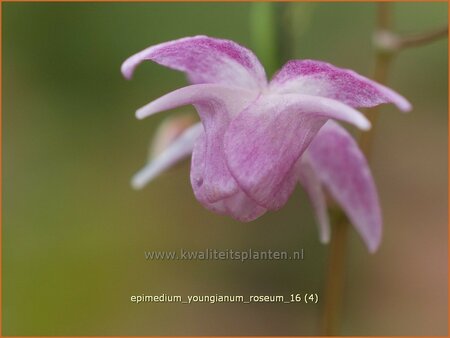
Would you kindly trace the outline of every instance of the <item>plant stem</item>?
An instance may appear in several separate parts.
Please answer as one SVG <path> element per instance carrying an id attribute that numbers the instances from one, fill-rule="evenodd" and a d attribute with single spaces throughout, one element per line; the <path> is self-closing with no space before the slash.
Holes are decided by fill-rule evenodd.
<path id="1" fill-rule="evenodd" d="M 379 30 L 387 30 L 391 28 L 392 17 L 391 16 L 390 4 L 388 3 L 378 3 L 376 22 L 376 29 Z"/>
<path id="2" fill-rule="evenodd" d="M 367 110 L 366 116 L 369 120 L 372 126 L 370 130 L 362 133 L 359 139 L 359 144 L 362 151 L 365 155 L 368 160 L 370 159 L 371 151 L 372 140 L 376 131 L 377 127 L 377 122 L 379 114 L 379 107 L 374 107 L 374 108 Z M 393 56 L 392 54 L 384 53 L 377 51 L 375 58 L 375 64 L 373 77 L 376 82 L 383 84 L 387 83 L 388 74 Z"/>
<path id="3" fill-rule="evenodd" d="M 265 67 L 266 71 L 269 76 L 279 68 L 280 53 L 279 38 L 277 29 L 278 25 L 276 4 L 268 2 L 256 2 L 251 4 L 250 19 L 250 32 L 253 48 Z"/>
<path id="4" fill-rule="evenodd" d="M 385 84 L 387 81 L 390 65 L 394 54 L 386 51 L 381 48 L 376 48 L 375 53 L 375 63 L 373 77 L 378 83 Z M 359 140 L 360 147 L 368 160 L 370 159 L 371 149 L 371 145 L 376 129 L 377 122 L 379 114 L 379 108 L 377 107 L 368 110 L 366 115 L 371 123 L 372 127 L 369 131 L 362 133 Z M 391 20 L 390 3 L 378 3 L 377 18 L 377 23 L 375 35 L 380 34 L 380 32 L 387 32 L 391 27 Z"/>
<path id="5" fill-rule="evenodd" d="M 345 265 L 347 234 L 349 226 L 347 219 L 341 210 L 336 209 L 334 220 L 332 223 L 334 227 L 329 250 L 329 260 L 325 290 L 325 302 L 323 322 L 323 334 L 326 336 L 334 336 L 338 335 L 342 303 L 342 299 L 344 286 L 345 272 Z"/>
<path id="6" fill-rule="evenodd" d="M 430 43 L 448 35 L 448 26 L 447 26 L 428 32 L 407 36 L 399 36 L 396 34 L 387 30 L 386 31 L 380 30 L 375 36 L 374 40 L 376 47 L 387 52 L 397 52 L 411 47 L 415 47 Z"/>
<path id="7" fill-rule="evenodd" d="M 398 44 L 399 43 L 398 49 L 402 49 L 418 46 L 432 42 L 448 35 L 448 25 L 439 29 L 425 33 L 420 34 L 413 36 L 399 38 Z"/>

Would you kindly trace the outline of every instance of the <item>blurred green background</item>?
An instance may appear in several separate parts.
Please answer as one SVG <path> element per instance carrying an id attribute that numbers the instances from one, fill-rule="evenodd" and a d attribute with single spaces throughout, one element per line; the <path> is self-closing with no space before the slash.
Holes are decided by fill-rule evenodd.
<path id="1" fill-rule="evenodd" d="M 149 142 L 159 122 L 171 115 L 194 111 L 188 106 L 138 122 L 134 117 L 135 109 L 163 94 L 187 84 L 184 75 L 147 62 L 139 68 L 132 82 L 124 81 L 118 69 L 125 58 L 149 45 L 190 35 L 201 34 L 231 39 L 253 49 L 249 26 L 251 3 L 3 3 L 3 263 L 3 335 L 318 335 L 323 301 L 316 305 L 244 304 L 131 304 L 129 296 L 143 293 L 194 295 L 213 294 L 272 295 L 322 291 L 325 276 L 327 247 L 320 244 L 308 200 L 299 188 L 284 208 L 245 225 L 207 211 L 196 201 L 190 188 L 188 162 L 164 174 L 142 191 L 131 190 L 130 177 L 144 164 Z M 384 238 L 379 252 L 370 256 L 353 230 L 348 249 L 348 264 L 342 335 L 447 335 L 447 110 L 447 41 L 442 41 L 402 52 L 395 60 L 388 84 L 412 101 L 415 110 L 403 115 L 390 105 L 384 108 L 375 140 L 372 167 L 378 185 L 384 216 Z M 375 16 L 375 3 L 297 3 L 288 5 L 294 19 L 292 48 L 296 58 L 321 59 L 370 77 L 373 61 L 371 38 Z M 305 261 L 234 262 L 230 261 L 183 262 L 153 262 L 144 260 L 144 250 L 177 250 L 182 248 L 305 250 Z M 393 5 L 397 32 L 411 33 L 439 27 L 447 22 L 447 3 L 405 3 Z"/>

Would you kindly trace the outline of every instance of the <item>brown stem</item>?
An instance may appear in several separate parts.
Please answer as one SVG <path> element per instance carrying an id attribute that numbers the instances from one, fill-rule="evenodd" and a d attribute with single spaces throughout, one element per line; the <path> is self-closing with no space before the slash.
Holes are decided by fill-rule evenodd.
<path id="1" fill-rule="evenodd" d="M 375 50 L 375 63 L 373 77 L 378 83 L 384 84 L 387 82 L 388 74 L 393 55 L 392 53 L 386 53 L 384 49 L 378 49 Z M 372 127 L 369 131 L 362 133 L 359 140 L 359 144 L 368 161 L 370 159 L 371 149 L 371 145 L 376 129 L 377 122 L 379 114 L 379 108 L 375 107 L 367 111 L 366 115 L 371 123 Z M 390 3 L 378 3 L 376 33 L 383 32 L 387 32 L 391 26 L 391 20 Z"/>
<path id="2" fill-rule="evenodd" d="M 372 126 L 370 130 L 365 132 L 362 132 L 359 140 L 359 144 L 362 151 L 365 155 L 368 160 L 370 160 L 370 158 L 372 147 L 372 140 L 374 136 L 377 129 L 377 122 L 380 110 L 379 107 L 374 107 L 374 108 L 367 110 L 366 116 L 369 120 Z M 375 61 L 374 73 L 373 77 L 378 83 L 384 84 L 387 82 L 388 74 L 393 55 L 380 52 L 376 52 Z"/>
<path id="3" fill-rule="evenodd" d="M 326 281 L 325 292 L 325 302 L 323 322 L 323 332 L 325 336 L 335 336 L 339 334 L 341 309 L 342 305 L 345 274 L 345 264 L 347 235 L 349 224 L 345 216 L 341 210 L 336 210 L 333 225 L 333 235 L 331 239 L 329 251 L 329 263 L 327 273 L 328 277 Z"/>
<path id="4" fill-rule="evenodd" d="M 405 48 L 420 46 L 432 42 L 448 35 L 448 24 L 447 26 L 428 32 L 411 36 L 400 37 L 398 41 L 398 49 L 407 49 Z"/>
<path id="5" fill-rule="evenodd" d="M 376 5 L 378 5 L 377 10 L 376 25 L 378 30 L 386 30 L 390 28 L 391 26 L 391 17 L 390 4 L 385 2 L 381 2 Z"/>

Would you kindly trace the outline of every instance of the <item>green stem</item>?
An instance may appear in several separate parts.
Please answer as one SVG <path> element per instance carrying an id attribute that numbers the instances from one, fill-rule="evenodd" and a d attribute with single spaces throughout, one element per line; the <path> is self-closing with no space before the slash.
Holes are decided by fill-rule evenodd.
<path id="1" fill-rule="evenodd" d="M 289 3 L 257 2 L 251 3 L 250 20 L 250 32 L 253 49 L 258 57 L 262 62 L 269 78 L 287 61 L 293 57 L 293 50 L 295 47 L 294 34 L 292 25 L 293 15 L 293 5 Z"/>
<path id="2" fill-rule="evenodd" d="M 277 19 L 278 12 L 276 7 L 277 3 L 265 2 L 255 2 L 251 4 L 250 17 L 250 32 L 253 48 L 256 54 L 264 66 L 268 75 L 272 74 L 279 68 L 280 48 Z"/>

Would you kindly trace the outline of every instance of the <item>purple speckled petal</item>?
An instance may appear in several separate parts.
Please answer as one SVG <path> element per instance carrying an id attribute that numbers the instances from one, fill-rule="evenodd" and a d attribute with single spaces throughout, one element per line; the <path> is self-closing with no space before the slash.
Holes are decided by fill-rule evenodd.
<path id="1" fill-rule="evenodd" d="M 382 220 L 376 187 L 367 162 L 354 139 L 348 132 L 333 121 L 329 121 L 322 128 L 311 143 L 307 150 L 308 161 L 323 184 L 329 190 L 333 197 L 341 206 L 371 252 L 375 252 L 380 244 L 382 229 Z"/>
<path id="2" fill-rule="evenodd" d="M 308 154 L 308 149 L 307 149 L 296 164 L 300 183 L 303 187 L 308 195 L 315 214 L 315 217 L 319 227 L 319 235 L 321 243 L 328 243 L 330 240 L 330 222 L 327 207 L 326 196 L 325 196 L 321 182 L 314 170 L 309 163 Z M 320 134 L 320 130 L 316 137 Z"/>
<path id="3" fill-rule="evenodd" d="M 188 157 L 192 153 L 195 142 L 203 132 L 203 127 L 201 123 L 197 123 L 187 129 L 176 138 L 164 151 L 151 161 L 132 178 L 132 186 L 136 189 L 140 189 L 160 174 L 182 160 Z"/>
<path id="4" fill-rule="evenodd" d="M 384 103 L 394 103 L 401 111 L 407 111 L 411 110 L 411 104 L 403 97 L 392 90 L 384 86 L 362 76 L 351 70 L 338 68 L 328 63 L 319 61 L 309 60 L 292 60 L 285 64 L 281 70 L 276 74 L 270 84 L 271 91 L 275 93 L 294 93 L 314 95 L 331 98 L 339 101 L 354 107 L 372 107 Z"/>
<path id="5" fill-rule="evenodd" d="M 121 69 L 124 76 L 129 79 L 132 75 L 134 70 L 139 64 L 145 60 L 150 60 L 170 68 L 181 71 L 186 72 L 191 82 L 196 84 L 201 83 L 217 83 L 255 89 L 264 88 L 267 84 L 265 72 L 262 66 L 254 54 L 249 50 L 232 41 L 228 40 L 212 38 L 205 36 L 194 36 L 180 39 L 152 46 L 128 58 L 122 65 Z"/>
<path id="6" fill-rule="evenodd" d="M 224 144 L 226 160 L 231 173 L 245 193 L 258 204 L 270 210 L 279 209 L 287 200 L 295 185 L 296 180 L 290 179 L 293 166 L 319 130 L 328 118 L 340 119 L 354 124 L 361 128 L 367 128 L 371 125 L 361 113 L 346 105 L 330 99 L 306 95 L 287 94 L 285 95 L 264 95 L 233 119 L 225 135 Z"/>

